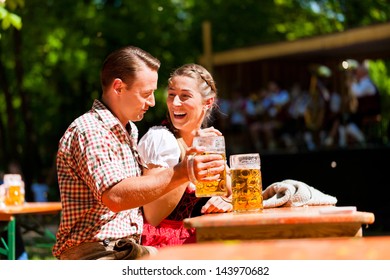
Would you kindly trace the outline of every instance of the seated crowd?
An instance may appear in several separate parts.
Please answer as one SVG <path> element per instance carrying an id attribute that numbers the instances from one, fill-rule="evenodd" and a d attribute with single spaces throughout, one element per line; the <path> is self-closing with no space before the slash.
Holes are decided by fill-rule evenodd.
<path id="1" fill-rule="evenodd" d="M 267 151 L 284 150 L 293 151 L 312 150 L 326 148 L 364 147 L 380 138 L 377 131 L 375 136 L 368 130 L 373 122 L 379 123 L 381 118 L 380 101 L 380 96 L 373 82 L 369 79 L 367 68 L 361 64 L 350 76 L 346 82 L 346 93 L 341 93 L 329 90 L 323 80 L 316 76 L 312 77 L 309 89 L 302 89 L 299 84 L 295 84 L 288 90 L 281 87 L 276 81 L 269 81 L 266 87 L 250 93 L 235 89 L 232 98 L 219 99 L 220 112 L 216 117 L 216 127 L 222 128 L 223 132 L 232 144 L 232 152 L 241 152 L 245 150 Z"/>

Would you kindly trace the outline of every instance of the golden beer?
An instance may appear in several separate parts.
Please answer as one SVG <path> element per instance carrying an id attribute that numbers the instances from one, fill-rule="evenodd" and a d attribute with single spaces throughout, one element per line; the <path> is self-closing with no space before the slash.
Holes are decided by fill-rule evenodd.
<path id="1" fill-rule="evenodd" d="M 258 211 L 263 209 L 262 186 L 262 181 L 260 169 L 231 169 L 232 185 L 232 197 L 233 211 L 237 212 Z"/>
<path id="2" fill-rule="evenodd" d="M 219 175 L 219 178 L 215 181 L 198 181 L 195 186 L 195 193 L 196 197 L 226 196 L 227 195 L 226 178 L 226 167 Z M 201 147 L 205 148 L 203 155 L 217 154 L 222 156 L 224 161 L 226 161 L 225 140 L 223 136 L 196 136 L 193 141 L 193 147 Z"/>
<path id="3" fill-rule="evenodd" d="M 5 174 L 4 177 L 4 187 L 5 191 L 4 204 L 7 206 L 16 206 L 23 205 L 25 201 L 25 197 L 24 182 L 23 182 L 20 174 Z"/>
<path id="4" fill-rule="evenodd" d="M 226 178 L 226 169 L 223 170 L 223 171 L 219 173 L 219 179 L 214 181 L 198 181 L 196 185 L 194 186 L 196 187 L 195 192 L 196 197 L 204 197 L 219 196 L 223 196 L 227 195 Z M 221 154 L 224 160 L 226 159 L 226 156 L 224 152 L 223 154 Z M 215 153 L 203 153 L 206 154 L 217 154 Z"/>
<path id="5" fill-rule="evenodd" d="M 239 154 L 230 156 L 232 198 L 233 212 L 255 212 L 263 210 L 262 183 L 260 157 L 256 152 L 252 154 Z"/>
<path id="6" fill-rule="evenodd" d="M 5 205 L 10 206 L 15 206 L 22 205 L 25 201 L 25 196 L 21 186 L 10 186 L 6 188 L 5 201 Z"/>

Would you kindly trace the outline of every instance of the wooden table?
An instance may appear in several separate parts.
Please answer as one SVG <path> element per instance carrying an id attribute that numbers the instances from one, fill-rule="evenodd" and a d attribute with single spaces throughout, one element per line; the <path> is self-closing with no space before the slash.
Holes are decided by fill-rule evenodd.
<path id="1" fill-rule="evenodd" d="M 15 232 L 16 216 L 26 214 L 55 214 L 61 211 L 62 207 L 60 202 L 28 202 L 20 206 L 8 206 L 4 208 L 0 208 L 0 221 L 4 221 L 7 222 L 5 229 L 7 231 L 8 241 L 6 242 L 1 238 L 2 245 L 4 245 L 4 249 L 0 247 L 0 254 L 7 255 L 8 259 L 15 260 Z"/>
<path id="2" fill-rule="evenodd" d="M 211 214 L 185 219 L 183 224 L 187 228 L 196 228 L 197 240 L 199 242 L 221 240 L 250 240 L 273 239 L 307 238 L 330 237 L 341 237 L 362 236 L 362 226 L 374 223 L 374 213 L 355 211 L 343 211 L 351 208 L 349 207 L 323 206 L 305 206 L 303 207 L 288 207 L 264 209 L 262 212 L 241 214 L 231 213 Z"/>
<path id="3" fill-rule="evenodd" d="M 217 241 L 166 247 L 160 248 L 156 255 L 141 258 L 145 260 L 390 260 L 390 236 L 373 236 L 371 237 L 364 237 L 314 238 L 265 240 L 239 241 Z"/>

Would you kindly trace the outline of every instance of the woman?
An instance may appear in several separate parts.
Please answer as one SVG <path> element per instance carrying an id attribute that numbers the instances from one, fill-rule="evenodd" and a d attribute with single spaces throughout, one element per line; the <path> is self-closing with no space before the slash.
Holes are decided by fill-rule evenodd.
<path id="1" fill-rule="evenodd" d="M 192 146 L 193 138 L 197 135 L 221 135 L 221 132 L 211 127 L 206 128 L 211 115 L 212 110 L 216 105 L 217 92 L 214 80 L 208 71 L 202 66 L 195 64 L 186 64 L 174 71 L 168 81 L 168 95 L 167 99 L 168 119 L 163 126 L 152 127 L 141 139 L 138 147 L 141 156 L 150 167 L 169 167 L 178 163 L 184 155 L 187 148 Z M 203 213 L 222 212 L 231 211 L 232 207 L 228 199 L 220 197 L 201 199 L 196 197 L 193 183 L 187 183 L 143 207 L 145 224 L 141 240 L 143 245 L 159 247 L 195 242 L 195 229 L 184 229 L 182 219 Z M 196 213 L 200 204 L 201 209 Z M 228 188 L 230 193 L 230 184 Z"/>

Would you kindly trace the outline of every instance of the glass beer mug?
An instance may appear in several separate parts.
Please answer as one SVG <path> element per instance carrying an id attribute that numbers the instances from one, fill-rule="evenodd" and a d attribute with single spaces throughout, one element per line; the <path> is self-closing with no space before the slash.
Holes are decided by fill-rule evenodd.
<path id="1" fill-rule="evenodd" d="M 5 185 L 1 184 L 0 187 L 0 208 L 4 208 L 5 206 Z"/>
<path id="2" fill-rule="evenodd" d="M 262 178 L 260 168 L 260 158 L 259 154 L 255 153 L 253 154 L 239 154 L 230 156 L 230 166 L 232 186 L 232 203 L 234 212 L 255 212 L 263 210 L 262 185 Z"/>
<path id="3" fill-rule="evenodd" d="M 212 181 L 198 181 L 195 186 L 195 193 L 196 197 L 226 196 L 227 195 L 226 178 L 226 167 L 219 175 L 219 179 Z M 223 136 L 199 136 L 194 138 L 193 143 L 193 147 L 205 147 L 205 151 L 204 154 L 217 154 L 222 155 L 223 159 L 226 160 L 225 141 Z"/>
<path id="4" fill-rule="evenodd" d="M 20 174 L 5 174 L 4 177 L 4 181 L 5 195 L 4 202 L 6 206 L 18 206 L 24 204 L 25 200 L 25 194 L 24 183 L 22 179 Z"/>

